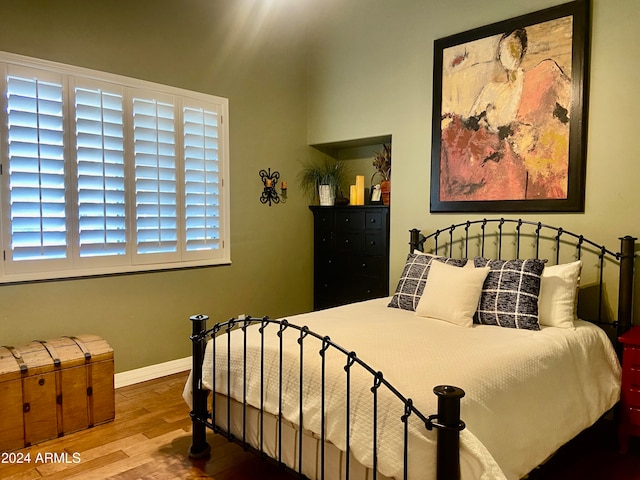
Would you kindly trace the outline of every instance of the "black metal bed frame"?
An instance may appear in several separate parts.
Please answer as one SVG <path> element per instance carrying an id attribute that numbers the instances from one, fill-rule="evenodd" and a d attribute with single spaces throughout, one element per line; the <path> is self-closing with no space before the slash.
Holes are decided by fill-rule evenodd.
<path id="1" fill-rule="evenodd" d="M 492 238 L 497 250 L 497 259 L 501 258 L 506 237 L 512 238 L 515 248 L 515 258 L 520 258 L 523 237 L 529 237 L 533 242 L 533 258 L 540 258 L 541 240 L 553 240 L 555 253 L 555 264 L 559 264 L 561 247 L 573 248 L 575 258 L 580 260 L 584 251 L 589 251 L 598 257 L 599 267 L 598 294 L 596 318 L 586 318 L 584 319 L 603 327 L 613 327 L 615 331 L 614 345 L 619 336 L 632 326 L 635 249 L 636 238 L 628 235 L 620 238 L 620 252 L 614 252 L 580 235 L 567 231 L 562 228 L 520 219 L 483 219 L 462 222 L 436 231 L 426 236 L 422 235 L 419 229 L 410 229 L 410 252 L 417 250 L 424 251 L 426 245 L 432 242 L 431 252 L 446 256 L 452 256 L 454 246 L 457 242 L 464 250 L 464 256 L 468 258 L 470 241 L 475 237 L 479 245 L 480 255 L 484 256 L 486 247 Z M 605 264 L 608 260 L 619 264 L 618 300 L 617 305 L 617 319 L 608 322 L 604 317 L 604 278 Z M 444 245 L 439 244 L 439 239 L 444 234 L 448 237 Z M 496 229 L 488 234 L 486 225 L 495 225 Z M 505 225 L 513 225 L 513 230 L 505 232 Z M 460 229 L 464 230 L 463 236 L 455 237 Z M 479 230 L 475 235 L 470 231 L 474 227 Z M 523 227 L 530 229 L 524 232 Z M 545 234 L 552 231 L 550 235 Z"/>
<path id="2" fill-rule="evenodd" d="M 189 453 L 192 458 L 198 458 L 210 454 L 210 447 L 206 441 L 206 427 L 247 449 L 263 453 L 264 383 L 264 337 L 266 328 L 270 325 L 276 325 L 274 332 L 280 339 L 279 360 L 279 380 L 277 425 L 278 431 L 278 455 L 275 461 L 286 469 L 292 471 L 282 463 L 282 371 L 283 367 L 282 342 L 284 330 L 290 328 L 299 332 L 297 340 L 300 350 L 299 385 L 303 385 L 305 339 L 309 336 L 322 342 L 319 353 L 321 364 L 321 411 L 325 412 L 325 355 L 328 349 L 332 349 L 344 355 L 346 398 L 345 414 L 346 478 L 349 479 L 350 444 L 350 372 L 355 363 L 371 375 L 371 389 L 374 413 L 372 427 L 373 479 L 377 478 L 377 456 L 378 446 L 377 423 L 377 396 L 379 387 L 384 386 L 403 404 L 404 412 L 400 419 L 404 424 L 404 441 L 403 452 L 405 479 L 408 473 L 408 418 L 413 415 L 423 422 L 428 431 L 437 428 L 437 436 L 438 480 L 459 478 L 459 432 L 466 427 L 460 419 L 460 399 L 466 394 L 463 390 L 454 386 L 442 385 L 434 387 L 433 392 L 438 398 L 438 413 L 426 416 L 414 406 L 412 399 L 405 397 L 385 379 L 382 372 L 374 369 L 357 356 L 356 352 L 347 350 L 333 341 L 327 336 L 322 336 L 306 327 L 293 324 L 285 320 L 274 320 L 267 317 L 249 317 L 241 319 L 233 318 L 206 330 L 207 315 L 196 315 L 189 318 L 192 322 L 193 362 L 193 410 L 191 414 L 193 421 L 193 440 Z M 242 330 L 244 374 L 243 379 L 243 433 L 241 439 L 215 425 L 216 409 L 215 400 L 209 413 L 207 403 L 208 391 L 201 389 L 202 367 L 207 340 L 221 334 L 227 336 L 227 392 L 230 391 L 230 358 L 231 332 L 237 329 Z M 247 327 L 258 324 L 262 343 L 260 364 L 261 392 L 259 440 L 259 448 L 253 448 L 246 440 L 246 394 L 247 388 L 246 363 Z M 320 449 L 321 478 L 325 479 L 325 416 L 321 414 Z M 298 473 L 302 477 L 303 437 L 301 432 L 298 437 Z M 300 388 L 299 407 L 299 424 L 304 426 L 302 388 Z M 216 356 L 217 342 L 213 341 L 213 378 L 212 383 L 215 389 Z M 226 413 L 228 427 L 230 423 L 231 402 L 228 398 Z"/>
<path id="3" fill-rule="evenodd" d="M 273 320 L 267 317 L 234 318 L 206 329 L 207 315 L 191 316 L 193 360 L 192 371 L 192 444 L 189 451 L 190 458 L 202 458 L 210 455 L 210 447 L 206 439 L 207 428 L 277 463 L 285 470 L 295 472 L 282 462 L 282 338 L 286 329 L 298 331 L 297 341 L 300 351 L 299 374 L 300 386 L 303 385 L 304 369 L 303 353 L 307 337 L 315 338 L 322 345 L 318 352 L 321 363 L 321 412 L 325 412 L 325 351 L 332 349 L 344 355 L 346 402 L 345 414 L 346 478 L 349 479 L 350 421 L 350 370 L 356 363 L 370 374 L 373 403 L 372 470 L 373 479 L 377 479 L 377 393 L 381 386 L 387 388 L 404 407 L 404 413 L 399 420 L 404 423 L 404 478 L 408 479 L 408 419 L 412 414 L 424 423 L 425 429 L 437 429 L 437 480 L 454 480 L 460 478 L 459 448 L 459 432 L 466 427 L 460 419 L 460 400 L 465 394 L 462 389 L 447 385 L 436 386 L 433 391 L 438 398 L 437 414 L 425 415 L 414 406 L 412 399 L 404 396 L 384 378 L 383 373 L 372 368 L 353 352 L 333 342 L 330 338 L 284 320 Z M 508 236 L 514 239 L 516 255 L 520 254 L 520 240 L 527 235 L 533 238 L 537 259 L 541 239 L 549 239 L 541 231 L 553 231 L 557 264 L 560 257 L 560 248 L 569 238 L 574 240 L 575 256 L 580 260 L 583 250 L 589 250 L 597 254 L 600 264 L 598 316 L 594 323 L 613 326 L 618 336 L 632 325 L 632 304 L 635 252 L 635 238 L 627 236 L 621 238 L 621 251 L 615 253 L 579 235 L 540 223 L 502 218 L 489 220 L 485 219 L 455 224 L 424 237 L 417 228 L 410 231 L 410 252 L 424 249 L 426 244 L 433 242 L 432 253 L 452 256 L 454 244 L 459 243 L 467 257 L 471 240 L 476 237 L 482 255 L 491 237 L 496 245 L 501 259 L 503 242 Z M 208 340 L 221 335 L 227 335 L 227 392 L 230 391 L 230 363 L 231 333 L 238 330 L 242 331 L 244 354 L 242 438 L 238 438 L 230 432 L 231 401 L 228 396 L 226 409 L 228 432 L 216 425 L 215 379 L 217 342 L 213 341 L 213 398 L 211 412 L 208 405 L 209 391 L 202 387 L 202 365 Z M 264 334 L 270 325 L 277 326 L 268 330 L 280 338 L 279 374 L 279 410 L 277 415 L 278 441 L 277 458 L 272 459 L 265 454 L 263 447 L 264 389 Z M 262 344 L 260 370 L 259 446 L 255 448 L 248 443 L 246 436 L 247 389 L 246 370 L 246 328 L 258 324 Z M 607 323 L 602 317 L 604 263 L 606 259 L 619 263 L 618 319 Z M 321 480 L 325 478 L 325 413 L 321 414 L 320 455 Z M 298 428 L 298 473 L 302 478 L 302 427 Z M 299 425 L 303 426 L 302 386 L 299 399 Z M 485 227 L 495 223 L 498 232 L 487 233 Z M 516 224 L 513 231 L 503 233 L 505 224 Z M 446 244 L 440 246 L 439 241 L 442 234 L 449 234 Z M 470 229 L 477 225 L 481 231 L 476 235 L 470 233 Z M 522 227 L 536 228 L 532 233 L 522 233 Z M 463 237 L 456 239 L 454 232 L 464 229 Z"/>

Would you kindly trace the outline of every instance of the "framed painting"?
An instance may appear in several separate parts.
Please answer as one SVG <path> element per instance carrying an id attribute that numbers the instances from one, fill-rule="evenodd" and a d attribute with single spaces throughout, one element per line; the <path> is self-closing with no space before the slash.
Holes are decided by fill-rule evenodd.
<path id="1" fill-rule="evenodd" d="M 435 212 L 584 212 L 584 203 L 590 10 L 589 0 L 578 0 L 440 39 L 434 42 L 434 74 L 430 211 Z"/>

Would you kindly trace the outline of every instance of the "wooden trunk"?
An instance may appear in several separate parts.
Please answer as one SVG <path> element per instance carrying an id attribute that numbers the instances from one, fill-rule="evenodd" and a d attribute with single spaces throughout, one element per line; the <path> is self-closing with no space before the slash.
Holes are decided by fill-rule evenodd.
<path id="1" fill-rule="evenodd" d="M 114 373 L 113 350 L 105 340 L 95 335 L 82 335 L 77 337 L 62 337 L 45 341 L 36 341 L 18 347 L 0 347 L 0 404 L 3 410 L 0 420 L 0 451 L 14 450 L 112 420 L 115 416 Z"/>

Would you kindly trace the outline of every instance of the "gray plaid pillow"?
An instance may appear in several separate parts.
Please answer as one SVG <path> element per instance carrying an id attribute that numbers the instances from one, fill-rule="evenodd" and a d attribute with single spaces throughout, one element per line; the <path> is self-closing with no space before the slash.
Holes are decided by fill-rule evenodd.
<path id="1" fill-rule="evenodd" d="M 537 259 L 517 260 L 491 260 L 481 257 L 475 257 L 474 262 L 475 267 L 482 267 L 489 266 L 491 269 L 484 282 L 476 317 L 478 323 L 488 325 L 495 325 L 504 327 L 534 330 L 539 330 L 538 313 L 538 298 L 540 289 L 541 275 L 546 261 Z"/>
<path id="2" fill-rule="evenodd" d="M 466 264 L 467 259 L 453 259 L 446 257 L 410 253 L 407 257 L 404 269 L 400 278 L 395 293 L 387 306 L 411 311 L 415 311 L 425 286 L 427 279 L 431 263 L 434 260 L 444 263 L 461 267 Z"/>

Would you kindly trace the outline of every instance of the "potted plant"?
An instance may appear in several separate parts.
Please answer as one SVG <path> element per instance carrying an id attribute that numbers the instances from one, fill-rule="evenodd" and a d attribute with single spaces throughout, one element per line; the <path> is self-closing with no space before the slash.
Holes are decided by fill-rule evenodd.
<path id="1" fill-rule="evenodd" d="M 391 164 L 391 144 L 383 144 L 383 150 L 379 152 L 374 153 L 373 165 L 377 171 L 373 174 L 371 182 L 373 186 L 373 179 L 376 175 L 380 175 L 382 179 L 380 183 L 380 187 L 382 195 L 383 205 L 390 205 L 390 186 Z"/>
<path id="2" fill-rule="evenodd" d="M 320 205 L 327 206 L 334 205 L 336 196 L 342 196 L 342 187 L 345 185 L 348 174 L 344 161 L 326 157 L 321 160 L 305 163 L 303 168 L 299 173 L 298 178 L 300 186 L 314 204 L 318 198 Z"/>

